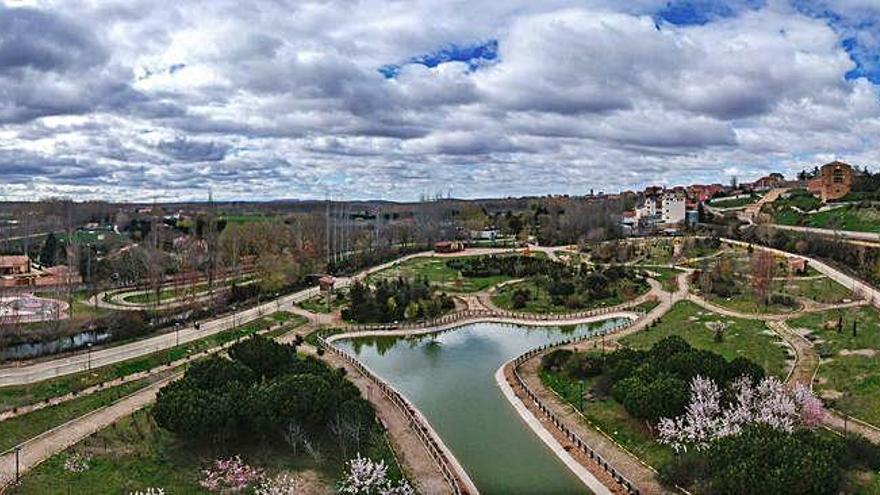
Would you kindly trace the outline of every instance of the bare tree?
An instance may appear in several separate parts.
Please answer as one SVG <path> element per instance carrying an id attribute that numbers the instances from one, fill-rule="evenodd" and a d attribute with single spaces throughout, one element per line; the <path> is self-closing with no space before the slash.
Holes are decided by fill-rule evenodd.
<path id="1" fill-rule="evenodd" d="M 776 269 L 776 262 L 775 258 L 770 252 L 763 250 L 756 250 L 753 254 L 751 260 L 751 287 L 756 297 L 766 306 L 769 301 L 769 296 Z"/>

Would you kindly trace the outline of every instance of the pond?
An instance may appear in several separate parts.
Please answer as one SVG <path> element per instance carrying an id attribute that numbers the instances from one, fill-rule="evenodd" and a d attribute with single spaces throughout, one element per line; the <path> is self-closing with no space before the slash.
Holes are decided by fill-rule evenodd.
<path id="1" fill-rule="evenodd" d="M 354 355 L 378 375 L 395 387 L 420 409 L 468 473 L 482 494 L 561 494 L 590 493 L 587 489 L 524 423 L 501 392 L 494 379 L 495 372 L 502 364 L 532 348 L 580 335 L 590 334 L 622 322 L 617 319 L 573 327 L 527 327 L 490 323 L 471 324 L 446 333 L 407 337 L 362 338 L 338 341 L 333 344 Z"/>

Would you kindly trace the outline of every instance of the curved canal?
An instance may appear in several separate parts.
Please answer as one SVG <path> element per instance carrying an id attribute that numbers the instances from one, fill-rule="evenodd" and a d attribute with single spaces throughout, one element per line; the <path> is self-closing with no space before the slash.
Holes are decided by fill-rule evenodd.
<path id="1" fill-rule="evenodd" d="M 502 394 L 493 375 L 502 364 L 530 349 L 577 335 L 589 334 L 622 322 L 616 319 L 571 328 L 547 327 L 536 328 L 490 323 L 471 324 L 446 333 L 408 337 L 362 338 L 338 341 L 333 344 L 351 353 L 402 393 L 422 411 L 468 473 L 482 494 L 581 494 L 589 491 L 523 422 Z"/>

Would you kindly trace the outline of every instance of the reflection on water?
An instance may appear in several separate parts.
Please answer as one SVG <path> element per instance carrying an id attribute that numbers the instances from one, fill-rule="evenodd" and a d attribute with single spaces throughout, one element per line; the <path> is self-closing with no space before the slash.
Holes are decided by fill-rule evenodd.
<path id="1" fill-rule="evenodd" d="M 426 416 L 462 464 L 483 494 L 563 494 L 588 492 L 581 483 L 546 447 L 522 421 L 501 393 L 494 379 L 494 373 L 505 362 L 534 347 L 590 333 L 618 324 L 622 320 L 609 320 L 598 324 L 560 327 L 528 327 L 491 323 L 472 324 L 447 332 L 404 337 L 369 337 L 340 341 L 334 344 L 357 355 L 361 361 L 407 396 Z"/>

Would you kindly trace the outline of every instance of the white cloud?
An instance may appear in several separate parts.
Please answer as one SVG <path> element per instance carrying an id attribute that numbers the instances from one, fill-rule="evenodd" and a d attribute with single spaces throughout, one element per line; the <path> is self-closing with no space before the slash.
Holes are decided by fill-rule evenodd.
<path id="1" fill-rule="evenodd" d="M 613 2 L 607 1 L 494 2 L 475 0 L 464 5 L 437 1 L 256 1 L 179 2 L 173 7 L 143 0 L 102 2 L 60 0 L 36 2 L 30 10 L 1 10 L 0 17 L 26 16 L 41 29 L 0 32 L 0 172 L 9 171 L 7 194 L 31 198 L 35 192 L 138 199 L 173 190 L 175 197 L 203 197 L 208 186 L 221 198 L 322 197 L 330 186 L 344 196 L 410 199 L 452 187 L 457 195 L 478 196 L 612 190 L 656 182 L 723 181 L 733 171 L 744 178 L 778 168 L 791 172 L 833 156 L 868 165 L 876 164 L 880 123 L 877 88 L 865 79 L 845 80 L 854 64 L 842 46 L 843 37 L 856 35 L 868 47 L 877 33 L 845 30 L 797 12 L 782 0 L 702 25 L 675 26 L 653 18 L 666 1 Z M 499 60 L 474 69 L 454 60 L 431 68 L 406 61 L 453 45 L 467 46 L 497 39 Z M 874 4 L 828 0 L 824 6 L 853 17 Z M 386 79 L 377 69 L 386 64 L 401 65 L 396 78 Z"/>

